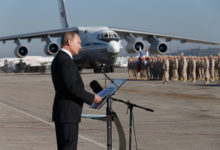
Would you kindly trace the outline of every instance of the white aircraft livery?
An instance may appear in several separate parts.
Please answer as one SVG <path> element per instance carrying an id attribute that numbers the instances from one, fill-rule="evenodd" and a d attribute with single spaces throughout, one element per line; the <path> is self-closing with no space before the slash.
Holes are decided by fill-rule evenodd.
<path id="1" fill-rule="evenodd" d="M 47 55 L 55 55 L 59 50 L 59 45 L 51 39 L 54 37 L 58 37 L 62 36 L 66 32 L 73 31 L 78 33 L 81 39 L 82 43 L 82 49 L 78 55 L 73 58 L 77 64 L 79 69 L 86 68 L 94 68 L 94 73 L 100 72 L 100 66 L 104 66 L 105 72 L 114 72 L 114 65 L 120 52 L 122 48 L 121 41 L 123 39 L 127 42 L 126 49 L 127 53 L 135 53 L 146 49 L 145 42 L 150 43 L 149 51 L 151 55 L 154 54 L 165 54 L 168 50 L 168 45 L 165 43 L 174 40 L 178 40 L 182 43 L 189 42 L 207 44 L 216 45 L 220 45 L 220 42 L 215 42 L 205 41 L 194 39 L 171 36 L 139 31 L 124 29 L 109 27 L 74 27 L 70 28 L 68 22 L 67 14 L 65 4 L 65 0 L 59 0 L 59 4 L 61 20 L 63 29 L 45 31 L 39 32 L 16 35 L 8 36 L 4 37 L 0 37 L 0 41 L 4 43 L 9 40 L 14 40 L 17 45 L 14 52 L 16 56 L 20 58 L 25 57 L 28 53 L 28 48 L 26 45 L 22 44 L 22 40 L 26 39 L 29 43 L 33 38 L 40 38 L 47 43 L 46 44 L 44 51 Z M 160 42 L 159 38 L 165 39 L 165 42 Z"/>

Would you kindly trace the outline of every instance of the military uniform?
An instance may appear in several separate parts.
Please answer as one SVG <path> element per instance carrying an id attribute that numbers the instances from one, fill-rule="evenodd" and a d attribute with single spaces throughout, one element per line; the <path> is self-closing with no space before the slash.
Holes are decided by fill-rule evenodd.
<path id="1" fill-rule="evenodd" d="M 195 83 L 196 81 L 196 61 L 194 57 L 192 60 L 192 83 Z"/>
<path id="2" fill-rule="evenodd" d="M 220 83 L 220 53 L 218 56 L 218 74 L 219 80 L 218 78 L 219 81 L 219 85 Z"/>
<path id="3" fill-rule="evenodd" d="M 206 57 L 204 61 L 204 71 L 205 79 L 204 77 L 205 81 L 205 84 L 208 84 L 210 79 L 209 66 L 209 61 L 207 57 Z"/>
<path id="4" fill-rule="evenodd" d="M 181 66 L 182 64 L 182 69 L 181 73 L 183 82 L 186 82 L 187 80 L 187 64 L 186 57 L 183 57 L 182 59 L 182 63 Z"/>
<path id="5" fill-rule="evenodd" d="M 209 68 L 210 76 L 210 80 L 213 81 L 215 80 L 215 74 L 214 76 L 215 72 L 215 61 L 213 57 L 211 56 L 209 59 Z"/>
<path id="6" fill-rule="evenodd" d="M 169 80 L 169 61 L 166 57 L 162 63 L 162 69 L 164 73 L 163 74 L 163 84 L 167 84 Z"/>

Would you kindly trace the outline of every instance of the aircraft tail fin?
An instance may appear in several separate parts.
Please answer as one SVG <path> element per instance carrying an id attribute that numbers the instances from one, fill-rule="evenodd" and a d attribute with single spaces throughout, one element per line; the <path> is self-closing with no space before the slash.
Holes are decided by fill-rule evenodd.
<path id="1" fill-rule="evenodd" d="M 65 1 L 66 0 L 58 0 L 59 2 L 60 15 L 61 19 L 61 23 L 63 28 L 69 28 L 69 23 L 66 10 Z"/>

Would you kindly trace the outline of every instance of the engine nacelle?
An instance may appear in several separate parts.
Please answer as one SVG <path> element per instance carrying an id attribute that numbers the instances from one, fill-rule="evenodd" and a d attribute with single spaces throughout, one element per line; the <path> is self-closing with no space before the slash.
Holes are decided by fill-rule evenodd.
<path id="1" fill-rule="evenodd" d="M 20 44 L 15 48 L 14 53 L 14 55 L 19 58 L 21 58 L 25 57 L 28 53 L 28 48 L 25 46 Z"/>
<path id="2" fill-rule="evenodd" d="M 59 51 L 59 47 L 57 43 L 53 42 L 49 42 L 49 44 L 48 42 L 44 49 L 45 54 L 50 55 L 54 55 Z"/>
<path id="3" fill-rule="evenodd" d="M 160 40 L 155 40 L 151 45 L 149 48 L 149 51 L 151 55 L 161 54 L 165 54 L 168 50 L 168 48 L 167 44 L 159 41 Z"/>
<path id="4" fill-rule="evenodd" d="M 129 34 L 125 36 L 125 39 L 127 42 L 128 43 L 126 47 L 126 51 L 129 53 L 136 53 L 140 51 L 140 50 L 144 50 L 145 48 L 144 42 L 142 40 L 138 40 L 133 34 Z"/>
<path id="5" fill-rule="evenodd" d="M 136 41 L 128 43 L 126 47 L 126 51 L 129 53 L 136 53 L 140 51 L 140 50 L 144 50 L 145 48 L 145 46 L 143 42 L 141 41 Z"/>

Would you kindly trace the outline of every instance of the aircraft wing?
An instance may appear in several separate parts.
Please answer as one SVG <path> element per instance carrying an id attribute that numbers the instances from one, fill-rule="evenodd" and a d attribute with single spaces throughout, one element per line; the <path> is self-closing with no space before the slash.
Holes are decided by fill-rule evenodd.
<path id="1" fill-rule="evenodd" d="M 9 40 L 23 39 L 27 39 L 30 42 L 32 38 L 43 38 L 48 36 L 53 37 L 57 37 L 62 35 L 63 33 L 71 31 L 78 32 L 78 28 L 74 27 L 75 28 L 69 28 L 63 29 L 53 30 L 38 32 L 31 33 L 25 34 L 15 35 L 3 37 L 0 37 L 0 41 L 3 41 L 4 43 Z"/>
<path id="2" fill-rule="evenodd" d="M 132 34 L 137 37 L 151 38 L 152 37 L 161 38 L 166 40 L 166 42 L 168 42 L 172 40 L 178 40 L 182 43 L 188 42 L 197 43 L 205 44 L 216 45 L 220 45 L 220 42 L 214 42 L 202 40 L 193 39 L 189 38 L 184 38 L 175 36 L 171 36 L 159 34 L 152 33 L 140 31 L 131 30 L 127 29 L 114 28 L 110 27 L 110 29 L 118 33 L 118 35 L 122 38 L 124 38 L 126 35 L 131 34 Z"/>

